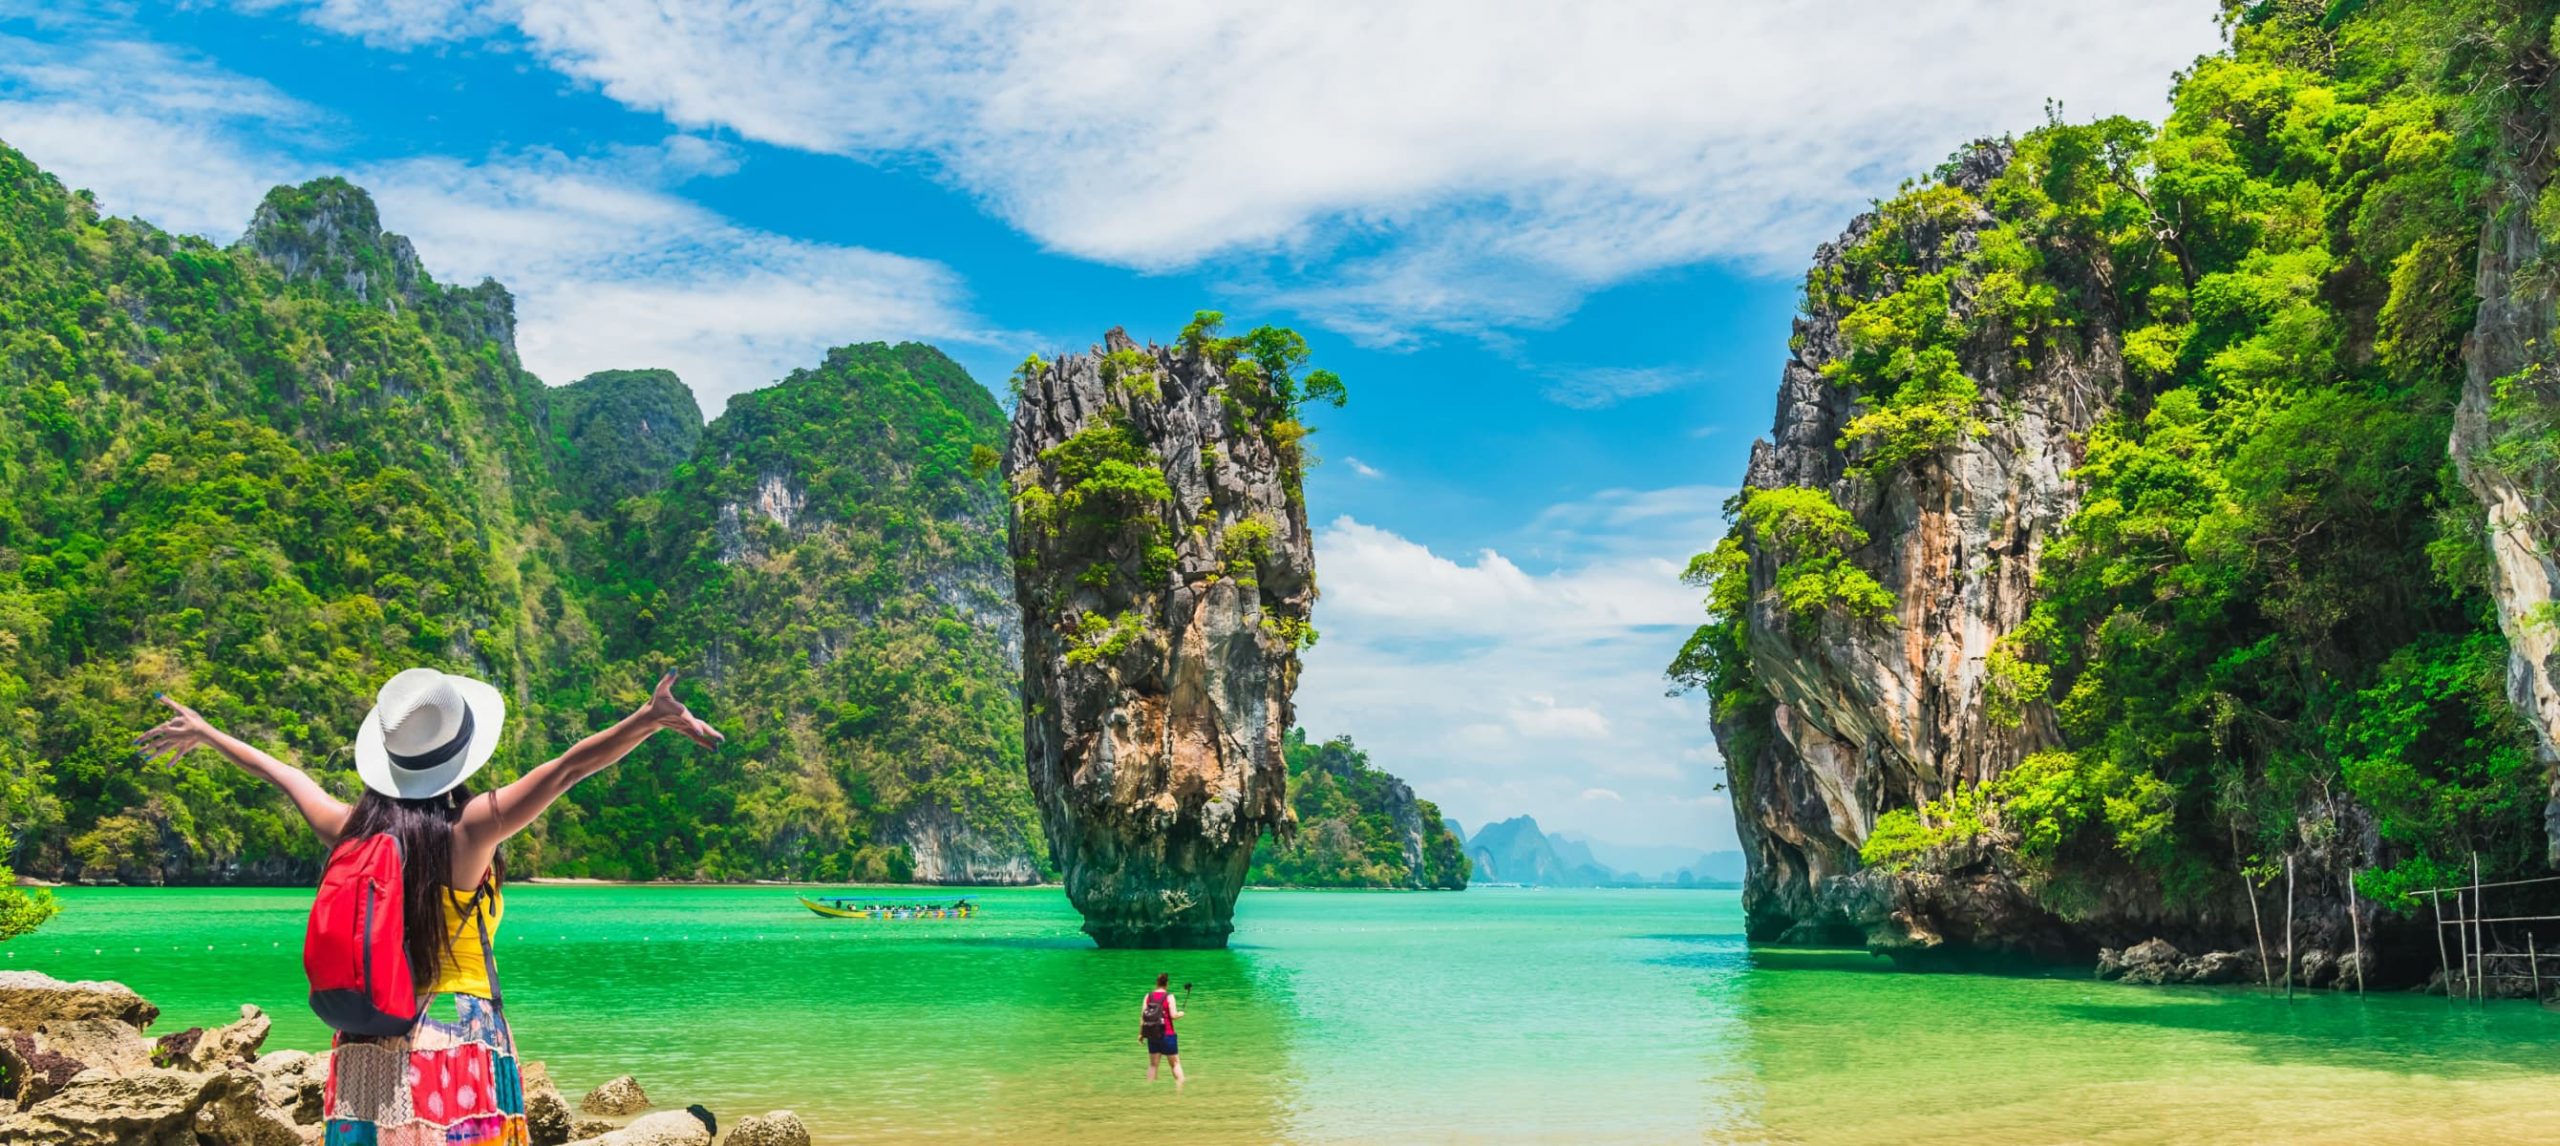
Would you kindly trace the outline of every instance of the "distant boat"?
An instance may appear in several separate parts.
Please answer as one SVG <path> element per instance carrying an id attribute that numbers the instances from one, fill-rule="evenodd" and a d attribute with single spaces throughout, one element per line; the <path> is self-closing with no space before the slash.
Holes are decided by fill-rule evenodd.
<path id="1" fill-rule="evenodd" d="M 805 895 L 796 897 L 803 906 L 823 917 L 857 919 L 917 919 L 972 918 L 978 909 L 970 899 L 964 898 L 949 904 L 910 902 L 885 902 L 864 900 L 852 897 L 820 897 L 814 899 Z"/>

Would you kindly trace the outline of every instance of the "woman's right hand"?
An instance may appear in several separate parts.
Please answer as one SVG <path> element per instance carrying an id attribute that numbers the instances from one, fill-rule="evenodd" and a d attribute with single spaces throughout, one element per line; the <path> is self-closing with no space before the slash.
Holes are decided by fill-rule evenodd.
<path id="1" fill-rule="evenodd" d="M 726 739 L 723 734 L 690 712 L 686 706 L 672 695 L 672 685 L 678 677 L 670 671 L 657 683 L 650 700 L 641 712 L 654 726 L 672 729 L 705 747 L 715 747 Z"/>
<path id="2" fill-rule="evenodd" d="M 165 757 L 181 757 L 196 748 L 212 745 L 215 729 L 202 715 L 191 708 L 160 693 L 154 695 L 157 701 L 175 714 L 172 718 L 151 728 L 137 738 L 137 745 L 147 762 Z"/>

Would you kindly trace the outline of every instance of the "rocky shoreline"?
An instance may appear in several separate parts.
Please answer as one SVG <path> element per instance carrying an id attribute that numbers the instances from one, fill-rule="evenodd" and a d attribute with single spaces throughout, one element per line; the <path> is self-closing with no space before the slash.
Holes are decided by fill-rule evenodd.
<path id="1" fill-rule="evenodd" d="M 154 1038 L 146 1034 L 160 1009 L 118 982 L 65 982 L 37 972 L 0 972 L 0 1142 L 33 1146 L 317 1146 L 323 1139 L 327 1058 L 297 1050 L 261 1051 L 272 1023 L 256 1006 L 243 1005 L 239 1020 L 216 1028 L 193 1027 Z M 539 1062 L 524 1062 L 521 1067 L 531 1146 L 809 1146 L 809 1131 L 789 1110 L 739 1118 L 723 1132 L 714 1113 L 700 1106 L 658 1111 L 634 1077 L 625 1075 L 606 1081 L 572 1105 Z"/>

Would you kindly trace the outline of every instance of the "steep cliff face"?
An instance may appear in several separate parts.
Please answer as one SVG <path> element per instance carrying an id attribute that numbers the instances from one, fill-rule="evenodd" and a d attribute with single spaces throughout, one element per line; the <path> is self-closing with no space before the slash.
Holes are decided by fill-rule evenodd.
<path id="1" fill-rule="evenodd" d="M 1993 330 L 1961 346 L 1962 370 L 1982 384 L 1984 433 L 1882 477 L 1849 473 L 1865 451 L 1847 429 L 1862 412 L 1857 393 L 1824 373 L 1852 354 L 1841 324 L 1850 309 L 1898 286 L 1902 277 L 1958 271 L 1957 323 L 1975 330 L 1975 277 L 1963 270 L 1992 214 L 1982 200 L 2009 157 L 2003 145 L 1978 145 L 1945 174 L 1948 210 L 1901 224 L 1914 264 L 1899 274 L 1864 278 L 1843 255 L 1874 240 L 1880 217 L 1865 215 L 1817 255 L 1814 279 L 1839 281 L 1845 289 L 1821 295 L 1797 322 L 1771 437 L 1754 445 L 1745 489 L 1812 488 L 1829 494 L 1871 540 L 1848 555 L 1896 600 L 1891 619 L 1831 616 L 1806 626 L 1777 595 L 1758 594 L 1750 611 L 1751 666 L 1773 702 L 1759 735 L 1724 735 L 1727 753 L 1758 745 L 1752 765 L 1739 770 L 1738 823 L 1753 861 L 1744 896 L 1751 934 L 1763 938 L 1854 935 L 1888 948 L 1977 929 L 1967 910 L 1950 912 L 1933 905 L 1934 879 L 1862 875 L 1857 854 L 1881 812 L 1994 776 L 2057 740 L 2049 705 L 2034 703 L 2016 724 L 1992 720 L 1988 660 L 1996 642 L 2027 620 L 2037 561 L 2078 502 L 2070 471 L 2080 456 L 2079 440 L 2107 409 L 2120 377 L 2115 331 L 2094 323 L 2078 345 L 2020 368 L 2003 332 Z M 1986 868 L 1964 874 L 1966 900 L 2023 900 L 1997 871 Z M 1762 544 L 1752 562 L 1755 585 L 1773 582 L 1783 557 Z"/>
<path id="2" fill-rule="evenodd" d="M 1022 763 L 1015 689 L 1019 622 L 1005 565 L 1003 491 L 994 467 L 1005 420 L 992 395 L 942 352 L 923 344 L 837 347 L 817 366 L 733 399 L 659 494 L 631 506 L 643 552 L 632 561 L 663 594 L 641 632 L 693 668 L 731 735 L 734 776 L 699 776 L 697 754 L 663 753 L 595 781 L 599 803 L 631 802 L 672 831 L 703 815 L 746 830 L 697 862 L 722 875 L 778 870 L 805 878 L 1020 884 L 1038 879 L 1038 840 Z"/>
<path id="3" fill-rule="evenodd" d="M 1102 946 L 1221 947 L 1258 837 L 1290 824 L 1283 739 L 1293 722 L 1292 695 L 1316 584 L 1300 478 L 1297 366 L 1305 352 L 1295 336 L 1251 347 L 1196 322 L 1179 347 L 1139 346 L 1117 328 L 1093 351 L 1024 365 L 1005 463 L 1015 490 L 1011 542 L 1024 635 L 1024 736 L 1029 774 L 1054 858 L 1088 931 Z"/>
<path id="4" fill-rule="evenodd" d="M 2485 509 L 2489 585 L 2511 653 L 2507 687 L 2511 702 L 2532 723 L 2541 760 L 2554 777 L 2545 813 L 2550 863 L 2560 867 L 2560 758 L 2560 624 L 2554 624 L 2554 601 L 2560 601 L 2560 509 L 2550 497 L 2560 470 L 2536 444 L 2560 425 L 2560 327 L 2560 283 L 2546 269 L 2553 219 L 2541 205 L 2552 189 L 2549 141 L 2555 130 L 2549 109 L 2532 105 L 2502 119 L 2501 144 L 2491 169 L 2476 267 L 2477 318 L 2464 350 L 2465 382 L 2451 438 L 2463 482 Z M 2540 90 L 2549 83 L 2547 56 L 2540 82 L 2518 87 L 2533 102 L 2549 99 Z"/>
<path id="5" fill-rule="evenodd" d="M 1975 147 L 1882 204 L 1816 259 L 1771 441 L 1756 446 L 1729 537 L 1691 565 L 1711 617 L 1672 663 L 1674 678 L 1711 691 L 1751 867 L 1745 907 L 1758 940 L 1859 940 L 1882 950 L 2075 954 L 2162 937 L 2214 976 L 2282 957 L 2274 917 L 2291 903 L 2304 976 L 2330 975 L 2360 942 L 2383 978 L 2413 978 L 2435 960 L 2408 894 L 2485 873 L 2494 881 L 2540 874 L 2550 855 L 2555 517 L 2541 499 L 2559 465 L 2549 255 L 2560 207 L 2545 178 L 2550 6 L 2501 0 L 2458 12 L 2428 4 L 2234 6 L 2228 50 L 2179 75 L 2165 122 L 2049 123 L 2002 145 Z M 2443 73 L 2408 69 L 2409 50 L 2441 52 Z"/>

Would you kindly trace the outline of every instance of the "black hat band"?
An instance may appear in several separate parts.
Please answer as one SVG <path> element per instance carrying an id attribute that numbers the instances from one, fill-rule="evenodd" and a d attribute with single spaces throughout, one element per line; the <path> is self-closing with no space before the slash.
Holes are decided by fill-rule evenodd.
<path id="1" fill-rule="evenodd" d="M 386 754 L 392 765 L 406 771 L 422 771 L 447 764 L 465 750 L 473 737 L 475 721 L 471 708 L 465 704 L 463 720 L 456 734 L 442 745 L 419 754 L 407 755 L 390 751 L 386 745 Z"/>

